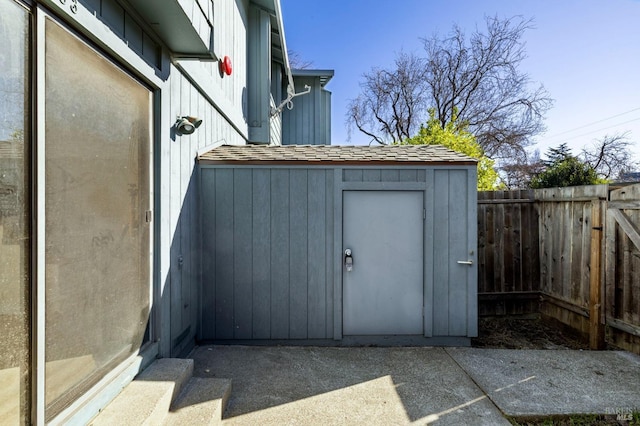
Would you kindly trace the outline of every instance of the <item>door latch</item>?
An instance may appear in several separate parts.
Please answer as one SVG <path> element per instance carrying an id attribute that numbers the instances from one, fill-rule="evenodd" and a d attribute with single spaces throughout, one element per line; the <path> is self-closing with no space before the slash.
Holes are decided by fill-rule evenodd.
<path id="1" fill-rule="evenodd" d="M 352 253 L 351 249 L 347 248 L 344 253 L 344 264 L 347 272 L 351 272 L 353 268 L 353 260 Z"/>

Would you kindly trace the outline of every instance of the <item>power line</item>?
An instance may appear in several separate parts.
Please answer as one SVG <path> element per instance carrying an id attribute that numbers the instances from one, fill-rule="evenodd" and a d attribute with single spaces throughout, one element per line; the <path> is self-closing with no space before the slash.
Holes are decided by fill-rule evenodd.
<path id="1" fill-rule="evenodd" d="M 638 121 L 640 120 L 640 117 L 630 120 L 603 128 L 596 130 L 591 131 L 583 134 L 567 138 L 562 138 L 563 141 L 568 141 L 579 138 L 587 136 L 594 133 L 601 132 L 601 131 L 616 127 L 633 122 Z"/>
<path id="2" fill-rule="evenodd" d="M 553 138 L 587 127 L 606 121 L 640 110 L 640 107 L 638 107 L 612 116 L 582 125 L 572 129 L 568 130 L 562 132 L 548 137 L 549 138 Z M 621 123 L 624 124 L 626 123 Z"/>

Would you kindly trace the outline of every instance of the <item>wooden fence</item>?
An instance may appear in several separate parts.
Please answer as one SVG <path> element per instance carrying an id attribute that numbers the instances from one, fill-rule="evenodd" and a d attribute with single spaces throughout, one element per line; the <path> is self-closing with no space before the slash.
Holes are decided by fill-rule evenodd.
<path id="1" fill-rule="evenodd" d="M 495 191 L 478 193 L 478 215 L 479 315 L 530 314 L 539 312 L 540 270 L 538 223 L 538 213 L 532 190 L 519 190 L 515 191 Z"/>
<path id="2" fill-rule="evenodd" d="M 606 341 L 640 354 L 640 234 L 638 230 L 640 222 L 640 184 L 615 189 L 605 185 L 521 191 L 481 192 L 478 197 L 479 261 L 479 285 L 480 315 L 521 314 L 540 314 L 553 318 L 590 337 L 590 343 L 593 348 L 601 348 Z"/>

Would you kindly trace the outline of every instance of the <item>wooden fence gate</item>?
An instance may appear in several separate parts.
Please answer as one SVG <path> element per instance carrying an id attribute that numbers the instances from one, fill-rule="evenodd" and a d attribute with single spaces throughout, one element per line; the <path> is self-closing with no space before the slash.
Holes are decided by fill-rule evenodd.
<path id="1" fill-rule="evenodd" d="M 632 351 L 636 353 L 640 353 L 640 201 L 640 183 L 611 191 L 607 208 L 605 231 L 605 238 L 604 321 L 609 329 L 608 339 L 616 345 Z"/>

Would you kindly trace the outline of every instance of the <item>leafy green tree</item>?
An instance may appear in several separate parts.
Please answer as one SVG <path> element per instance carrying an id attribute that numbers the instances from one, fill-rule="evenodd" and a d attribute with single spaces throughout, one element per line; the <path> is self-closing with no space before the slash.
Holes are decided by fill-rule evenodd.
<path id="1" fill-rule="evenodd" d="M 546 154 L 548 160 L 544 162 L 546 169 L 532 179 L 531 184 L 531 188 L 542 188 L 561 187 L 585 185 L 590 185 L 602 183 L 593 167 L 587 163 L 581 161 L 576 157 L 572 155 L 570 150 L 564 143 L 556 148 L 550 148 Z"/>
<path id="2" fill-rule="evenodd" d="M 430 117 L 425 126 L 421 126 L 416 136 L 405 139 L 403 144 L 420 145 L 442 145 L 452 150 L 469 156 L 478 160 L 477 172 L 478 174 L 478 190 L 495 190 L 503 187 L 500 181 L 499 176 L 494 167 L 494 161 L 487 157 L 473 134 L 468 131 L 465 123 L 458 123 L 456 116 L 443 127 L 435 115 L 435 110 L 432 109 L 428 111 Z"/>

